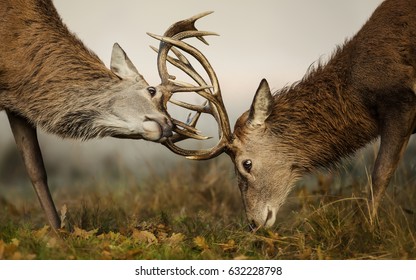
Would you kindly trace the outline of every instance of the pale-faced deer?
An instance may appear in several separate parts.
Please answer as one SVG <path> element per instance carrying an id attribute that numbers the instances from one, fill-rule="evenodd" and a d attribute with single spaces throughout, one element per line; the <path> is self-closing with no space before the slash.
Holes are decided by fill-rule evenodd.
<path id="1" fill-rule="evenodd" d="M 416 120 L 416 24 L 416 0 L 386 0 L 376 10 L 369 20 L 354 37 L 338 48 L 326 64 L 316 66 L 298 83 L 272 94 L 266 81 L 261 82 L 250 109 L 241 116 L 236 123 L 234 133 L 231 133 L 215 74 L 205 58 L 198 58 L 200 62 L 210 74 L 210 83 L 201 80 L 183 59 L 175 60 L 165 55 L 173 45 L 197 57 L 195 49 L 182 42 L 185 32 L 179 33 L 174 28 L 163 37 L 157 37 L 162 41 L 159 53 L 159 65 L 164 65 L 167 60 L 173 62 L 188 73 L 200 85 L 212 85 L 213 89 L 206 89 L 198 93 L 209 101 L 209 106 L 198 106 L 178 104 L 198 112 L 196 118 L 202 113 L 210 113 L 218 120 L 221 132 L 218 145 L 208 150 L 186 150 L 177 146 L 175 142 L 186 138 L 195 131 L 196 120 L 191 121 L 191 128 L 175 129 L 176 134 L 164 142 L 173 152 L 194 159 L 209 159 L 225 151 L 233 160 L 247 216 L 252 227 L 274 225 L 277 212 L 298 179 L 312 170 L 331 167 L 342 158 L 350 155 L 380 136 L 381 143 L 372 175 L 372 218 L 376 213 L 378 206 L 409 140 L 410 135 L 414 132 Z M 165 67 L 159 67 L 162 78 L 169 76 Z"/>
<path id="2" fill-rule="evenodd" d="M 97 137 L 111 136 L 121 138 L 144 139 L 154 141 L 159 141 L 172 134 L 172 124 L 162 104 L 163 97 L 168 89 L 163 85 L 151 87 L 139 73 L 122 49 L 116 43 L 113 48 L 110 70 L 67 29 L 50 0 L 0 0 L 0 110 L 6 110 L 18 149 L 21 153 L 27 170 L 41 204 L 52 226 L 57 229 L 61 224 L 48 188 L 45 170 L 36 134 L 37 127 L 64 138 L 76 138 L 84 140 Z"/>

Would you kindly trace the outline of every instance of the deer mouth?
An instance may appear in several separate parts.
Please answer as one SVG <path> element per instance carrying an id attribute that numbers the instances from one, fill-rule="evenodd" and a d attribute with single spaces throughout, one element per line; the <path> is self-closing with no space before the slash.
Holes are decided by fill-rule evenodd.
<path id="1" fill-rule="evenodd" d="M 172 123 L 167 118 L 163 119 L 164 118 L 157 119 L 146 117 L 144 121 L 140 123 L 132 124 L 125 123 L 122 125 L 118 126 L 113 129 L 115 133 L 112 133 L 112 136 L 116 138 L 133 139 L 142 139 L 155 142 L 160 142 L 169 137 L 172 136 Z"/>

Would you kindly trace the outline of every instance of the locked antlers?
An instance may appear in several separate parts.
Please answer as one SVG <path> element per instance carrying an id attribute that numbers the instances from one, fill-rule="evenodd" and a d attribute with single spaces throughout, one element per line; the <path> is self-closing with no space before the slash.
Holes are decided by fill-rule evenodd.
<path id="1" fill-rule="evenodd" d="M 158 69 L 162 84 L 167 87 L 169 94 L 164 97 L 163 105 L 166 110 L 168 101 L 179 106 L 196 112 L 192 118 L 188 118 L 186 123 L 173 119 L 175 135 L 161 143 L 175 153 L 186 157 L 190 159 L 203 160 L 213 158 L 224 152 L 231 140 L 231 132 L 229 120 L 222 99 L 220 87 L 214 70 L 204 55 L 194 47 L 182 40 L 189 38 L 196 38 L 207 44 L 203 36 L 216 35 L 216 33 L 204 31 L 199 31 L 195 26 L 195 21 L 213 12 L 205 12 L 185 20 L 175 23 L 161 36 L 148 33 L 148 35 L 160 41 L 160 45 L 158 50 L 154 48 L 158 53 Z M 174 144 L 180 141 L 191 138 L 199 140 L 202 140 L 210 138 L 200 134 L 196 127 L 199 118 L 203 114 L 208 114 L 213 116 L 218 124 L 219 128 L 219 142 L 213 148 L 202 150 L 186 150 Z M 199 105 L 191 104 L 181 101 L 171 99 L 172 95 L 177 92 L 195 92 L 206 100 L 205 104 Z M 199 85 L 197 86 L 184 82 L 176 81 L 176 78 L 168 73 L 167 62 L 178 68 L 192 78 Z M 186 53 L 195 58 L 201 65 L 208 75 L 209 82 L 205 81 L 203 77 L 199 75 L 186 57 L 182 52 Z M 170 50 L 174 56 L 169 55 Z"/>

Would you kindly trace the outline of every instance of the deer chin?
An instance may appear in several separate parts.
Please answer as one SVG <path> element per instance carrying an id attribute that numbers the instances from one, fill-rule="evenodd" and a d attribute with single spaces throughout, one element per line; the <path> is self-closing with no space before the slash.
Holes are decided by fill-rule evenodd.
<path id="1" fill-rule="evenodd" d="M 97 124 L 102 126 L 111 127 L 111 135 L 105 135 L 110 136 L 117 138 L 132 139 L 144 139 L 149 141 L 158 142 L 162 141 L 168 137 L 172 136 L 172 124 L 167 118 L 161 117 L 158 118 L 150 116 L 145 116 L 144 120 L 140 120 L 130 121 L 123 119 L 117 116 L 113 116 L 104 120 L 102 120 Z"/>
<path id="2" fill-rule="evenodd" d="M 131 125 L 124 127 L 113 128 L 116 131 L 112 136 L 116 138 L 137 139 L 142 139 L 157 142 L 161 141 L 166 138 L 169 133 L 164 131 L 161 125 L 155 121 L 145 121 L 138 125 Z"/>

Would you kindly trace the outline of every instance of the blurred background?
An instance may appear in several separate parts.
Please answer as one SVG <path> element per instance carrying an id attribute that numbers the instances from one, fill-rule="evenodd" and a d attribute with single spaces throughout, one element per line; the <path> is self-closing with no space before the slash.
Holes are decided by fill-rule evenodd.
<path id="1" fill-rule="evenodd" d="M 248 109 L 259 82 L 263 78 L 267 78 L 272 89 L 276 90 L 301 79 L 309 66 L 318 60 L 325 61 L 335 48 L 356 33 L 382 0 L 313 0 L 293 0 L 245 1 L 231 0 L 195 1 L 187 0 L 165 1 L 158 0 L 146 1 L 119 0 L 115 1 L 105 0 L 54 0 L 55 6 L 70 30 L 75 34 L 109 66 L 112 43 L 118 42 L 150 84 L 158 85 L 159 81 L 156 66 L 156 54 L 150 50 L 149 45 L 157 45 L 156 41 L 145 34 L 148 32 L 161 34 L 174 22 L 204 11 L 215 11 L 215 13 L 199 21 L 197 25 L 199 29 L 217 32 L 221 36 L 207 38 L 211 46 L 197 45 L 210 61 L 216 71 L 221 84 L 224 101 L 227 108 L 232 126 L 239 115 Z M 82 142 L 71 140 L 64 140 L 52 135 L 47 135 L 40 131 L 39 136 L 51 184 L 62 186 L 64 181 L 89 178 L 95 179 L 108 177 L 110 172 L 118 169 L 140 178 L 149 172 L 162 172 L 174 164 L 181 164 L 187 160 L 174 155 L 161 145 L 144 141 L 105 139 Z M 14 141 L 4 112 L 0 112 L 0 184 L 4 186 L 14 185 L 27 184 L 28 180 L 26 176 L 14 145 Z M 208 131 L 215 131 L 216 128 L 208 127 Z"/>

